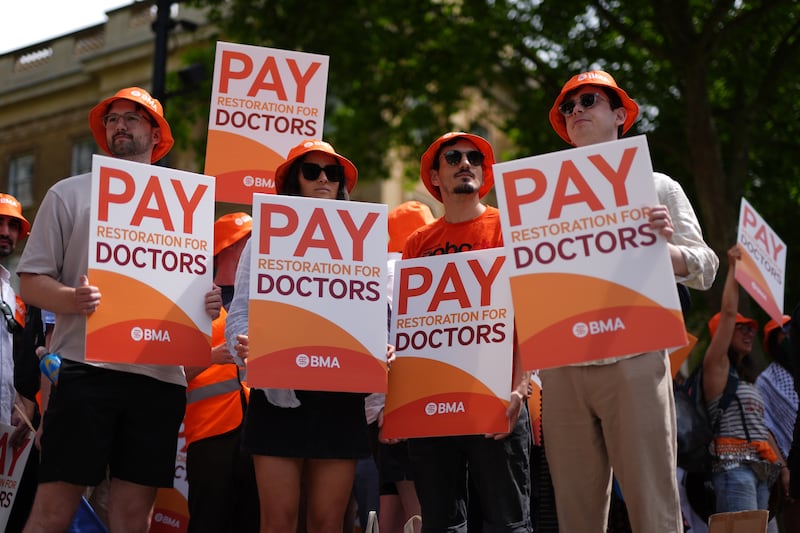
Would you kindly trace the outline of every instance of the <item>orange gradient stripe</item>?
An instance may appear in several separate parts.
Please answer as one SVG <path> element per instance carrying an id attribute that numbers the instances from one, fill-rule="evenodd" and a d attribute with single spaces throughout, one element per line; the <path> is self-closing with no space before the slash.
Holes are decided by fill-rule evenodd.
<path id="1" fill-rule="evenodd" d="M 86 359 L 93 361 L 177 365 L 207 365 L 210 361 L 211 337 L 199 330 L 191 318 L 174 302 L 158 291 L 136 279 L 119 273 L 90 269 L 88 274 L 91 283 L 100 288 L 102 299 L 97 311 L 87 319 L 86 336 Z M 169 331 L 170 342 L 135 340 L 130 336 L 133 327 L 146 328 Z"/>
<path id="2" fill-rule="evenodd" d="M 651 299 L 626 287 L 606 280 L 575 274 L 534 274 L 511 278 L 511 285 L 515 308 L 516 323 L 525 369 L 539 369 L 565 365 L 618 355 L 634 354 L 652 350 L 658 347 L 680 346 L 686 344 L 685 329 L 680 309 L 665 309 Z M 571 329 L 576 322 L 587 323 L 598 320 L 605 320 L 611 317 L 620 317 L 626 329 L 610 333 L 605 333 L 576 338 Z"/>
<path id="3" fill-rule="evenodd" d="M 248 384 L 252 387 L 264 387 L 353 392 L 385 392 L 387 385 L 385 361 L 377 358 L 355 337 L 338 325 L 313 312 L 290 304 L 260 300 L 251 300 L 249 310 L 250 321 L 249 328 Z M 329 356 L 336 356 L 340 368 L 316 367 L 298 368 L 296 361 L 297 354 Z"/>
<path id="4" fill-rule="evenodd" d="M 243 136 L 223 131 L 209 130 L 208 135 L 205 174 L 216 176 L 216 201 L 246 204 L 252 204 L 252 193 L 275 193 L 275 187 L 245 186 L 243 180 L 245 176 L 258 176 L 270 180 L 274 179 L 274 171 L 286 159 L 272 149 L 258 142 Z"/>
<path id="5" fill-rule="evenodd" d="M 386 438 L 398 438 L 495 433 L 508 432 L 508 421 L 504 413 L 509 401 L 498 397 L 487 387 L 467 372 L 442 362 L 424 358 L 405 356 L 393 363 L 389 376 L 389 392 L 386 398 L 384 425 L 381 434 Z M 437 404 L 450 404 L 463 402 L 464 411 L 430 415 L 426 413 L 426 406 L 431 403 Z"/>
<path id="6" fill-rule="evenodd" d="M 735 278 L 748 293 L 771 318 L 778 320 L 783 314 L 774 298 L 767 282 L 762 272 L 751 255 L 746 250 L 744 246 L 740 246 L 742 251 L 741 258 L 736 267 Z M 757 286 L 760 290 L 754 289 L 753 285 Z"/>

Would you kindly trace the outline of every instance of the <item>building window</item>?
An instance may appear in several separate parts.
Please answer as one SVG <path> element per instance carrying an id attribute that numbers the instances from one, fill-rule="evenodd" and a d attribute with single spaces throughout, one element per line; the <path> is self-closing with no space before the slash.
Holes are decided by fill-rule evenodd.
<path id="1" fill-rule="evenodd" d="M 90 172 L 92 164 L 92 156 L 95 150 L 96 145 L 92 138 L 86 138 L 75 142 L 72 147 L 71 174 L 72 176 Z"/>
<path id="2" fill-rule="evenodd" d="M 9 169 L 9 174 L 8 193 L 16 197 L 22 206 L 29 206 L 33 204 L 33 175 L 34 157 L 31 153 L 11 158 Z"/>

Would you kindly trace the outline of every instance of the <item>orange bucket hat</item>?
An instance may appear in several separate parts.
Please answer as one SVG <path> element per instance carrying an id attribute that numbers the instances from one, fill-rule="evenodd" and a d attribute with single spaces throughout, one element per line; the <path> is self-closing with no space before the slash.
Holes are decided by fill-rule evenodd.
<path id="1" fill-rule="evenodd" d="M 218 218 L 214 224 L 214 256 L 218 255 L 221 251 L 237 242 L 252 232 L 252 217 L 248 214 L 244 212 L 237 212 L 224 215 Z"/>
<path id="2" fill-rule="evenodd" d="M 627 111 L 627 116 L 623 125 L 623 134 L 631 128 L 639 113 L 639 107 L 617 83 L 611 75 L 603 71 L 594 70 L 575 75 L 564 85 L 549 112 L 549 119 L 552 126 L 558 135 L 568 143 L 574 145 L 569 136 L 566 127 L 566 118 L 559 112 L 558 108 L 567 94 L 585 85 L 607 87 L 614 91 L 619 97 L 623 106 Z"/>
<path id="3" fill-rule="evenodd" d="M 739 313 L 736 314 L 735 324 L 748 324 L 756 330 L 758 329 L 758 325 L 757 321 L 751 318 L 745 317 Z M 708 325 L 709 330 L 712 338 L 714 336 L 717 330 L 721 316 L 721 313 L 718 312 L 709 320 Z"/>
<path id="4" fill-rule="evenodd" d="M 20 222 L 20 237 L 25 237 L 29 235 L 31 225 L 28 221 L 22 214 L 22 208 L 21 204 L 14 196 L 0 192 L 0 215 L 3 215 L 18 219 Z"/>
<path id="5" fill-rule="evenodd" d="M 765 325 L 763 329 L 763 346 L 765 353 L 769 354 L 769 349 L 768 347 L 770 334 L 775 330 L 784 326 L 791 321 L 791 317 L 787 315 L 782 315 L 781 322 L 779 325 L 774 319 L 769 320 Z"/>
<path id="6" fill-rule="evenodd" d="M 289 169 L 294 161 L 310 152 L 316 151 L 326 153 L 338 159 L 344 168 L 346 186 L 348 193 L 352 191 L 357 183 L 358 173 L 354 164 L 349 160 L 336 152 L 332 146 L 328 143 L 318 139 L 306 139 L 291 149 L 286 160 L 282 164 L 278 166 L 275 172 L 275 187 L 279 194 L 283 189 L 283 184 L 287 176 Z"/>
<path id="7" fill-rule="evenodd" d="M 418 201 L 409 201 L 401 204 L 388 213 L 388 227 L 389 235 L 388 252 L 402 252 L 403 247 L 409 235 L 417 229 L 434 221 L 434 217 L 429 207 Z"/>
<path id="8" fill-rule="evenodd" d="M 494 184 L 492 165 L 496 162 L 495 161 L 492 145 L 485 139 L 477 135 L 463 132 L 448 132 L 434 141 L 422 155 L 420 167 L 420 177 L 423 183 L 432 196 L 441 202 L 442 200 L 441 193 L 437 187 L 432 185 L 431 180 L 430 173 L 433 167 L 434 160 L 437 156 L 441 145 L 446 141 L 460 138 L 464 138 L 472 142 L 484 156 L 484 162 L 482 166 L 484 177 L 484 182 L 479 191 L 479 197 L 482 198 L 490 191 Z"/>
<path id="9" fill-rule="evenodd" d="M 170 127 L 163 115 L 163 109 L 161 103 L 146 91 L 138 87 L 129 87 L 119 91 L 113 96 L 105 99 L 95 106 L 89 113 L 89 124 L 95 140 L 99 147 L 105 152 L 110 154 L 106 133 L 106 128 L 103 124 L 103 118 L 106 114 L 110 105 L 118 99 L 125 99 L 140 105 L 146 109 L 158 125 L 161 131 L 161 141 L 154 147 L 151 157 L 151 162 L 154 163 L 164 157 L 170 150 L 174 143 Z"/>

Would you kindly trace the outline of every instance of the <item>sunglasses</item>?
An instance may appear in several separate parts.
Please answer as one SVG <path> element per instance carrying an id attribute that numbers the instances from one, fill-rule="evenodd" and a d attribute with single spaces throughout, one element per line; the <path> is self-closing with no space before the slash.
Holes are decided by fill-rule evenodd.
<path id="1" fill-rule="evenodd" d="M 12 334 L 16 333 L 22 330 L 22 326 L 15 320 L 13 312 L 9 306 L 4 300 L 0 300 L 0 312 L 2 312 L 4 318 L 6 323 L 7 331 Z"/>
<path id="2" fill-rule="evenodd" d="M 756 328 L 750 324 L 742 323 L 738 323 L 736 324 L 735 325 L 735 329 L 743 334 L 750 334 L 755 332 Z"/>
<path id="3" fill-rule="evenodd" d="M 301 173 L 306 180 L 313 181 L 318 179 L 323 170 L 328 180 L 332 182 L 340 182 L 344 180 L 344 166 L 336 164 L 323 166 L 312 163 L 303 163 L 301 166 Z"/>
<path id="4" fill-rule="evenodd" d="M 485 157 L 482 152 L 475 150 L 464 152 L 457 150 L 449 150 L 443 154 L 446 162 L 451 166 L 456 166 L 460 164 L 465 154 L 469 164 L 473 166 L 480 166 L 483 164 Z"/>
<path id="5" fill-rule="evenodd" d="M 559 112 L 566 117 L 571 116 L 577 103 L 579 103 L 585 109 L 589 109 L 595 105 L 599 101 L 604 101 L 605 99 L 601 97 L 600 93 L 584 93 L 578 97 L 577 101 L 573 100 L 563 102 L 558 107 Z"/>

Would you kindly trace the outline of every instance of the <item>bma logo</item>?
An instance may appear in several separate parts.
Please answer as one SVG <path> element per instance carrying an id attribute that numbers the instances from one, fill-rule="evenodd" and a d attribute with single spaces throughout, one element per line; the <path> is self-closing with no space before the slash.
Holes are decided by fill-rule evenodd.
<path id="1" fill-rule="evenodd" d="M 465 408 L 462 401 L 455 401 L 453 402 L 429 402 L 425 407 L 425 413 L 429 416 L 445 414 L 465 413 Z"/>
<path id="2" fill-rule="evenodd" d="M 153 517 L 153 519 L 156 523 L 160 523 L 177 529 L 181 527 L 181 524 L 179 519 L 171 517 L 167 515 L 157 512 Z"/>
<path id="3" fill-rule="evenodd" d="M 261 177 L 256 177 L 249 175 L 243 176 L 243 182 L 244 186 L 248 187 L 259 187 L 274 188 L 274 180 Z"/>
<path id="4" fill-rule="evenodd" d="M 168 330 L 162 330 L 147 328 L 142 328 L 137 326 L 132 328 L 130 334 L 132 339 L 137 342 L 142 341 L 171 342 L 170 334 Z"/>
<path id="5" fill-rule="evenodd" d="M 580 338 L 586 337 L 588 335 L 595 335 L 617 331 L 626 329 L 624 323 L 619 316 L 614 318 L 608 318 L 607 320 L 589 321 L 588 323 L 578 322 L 573 325 L 572 332 L 575 337 Z"/>
<path id="6" fill-rule="evenodd" d="M 305 368 L 309 367 L 316 368 L 341 368 L 340 362 L 336 356 L 311 355 L 301 354 L 296 355 L 296 365 L 301 368 Z"/>

